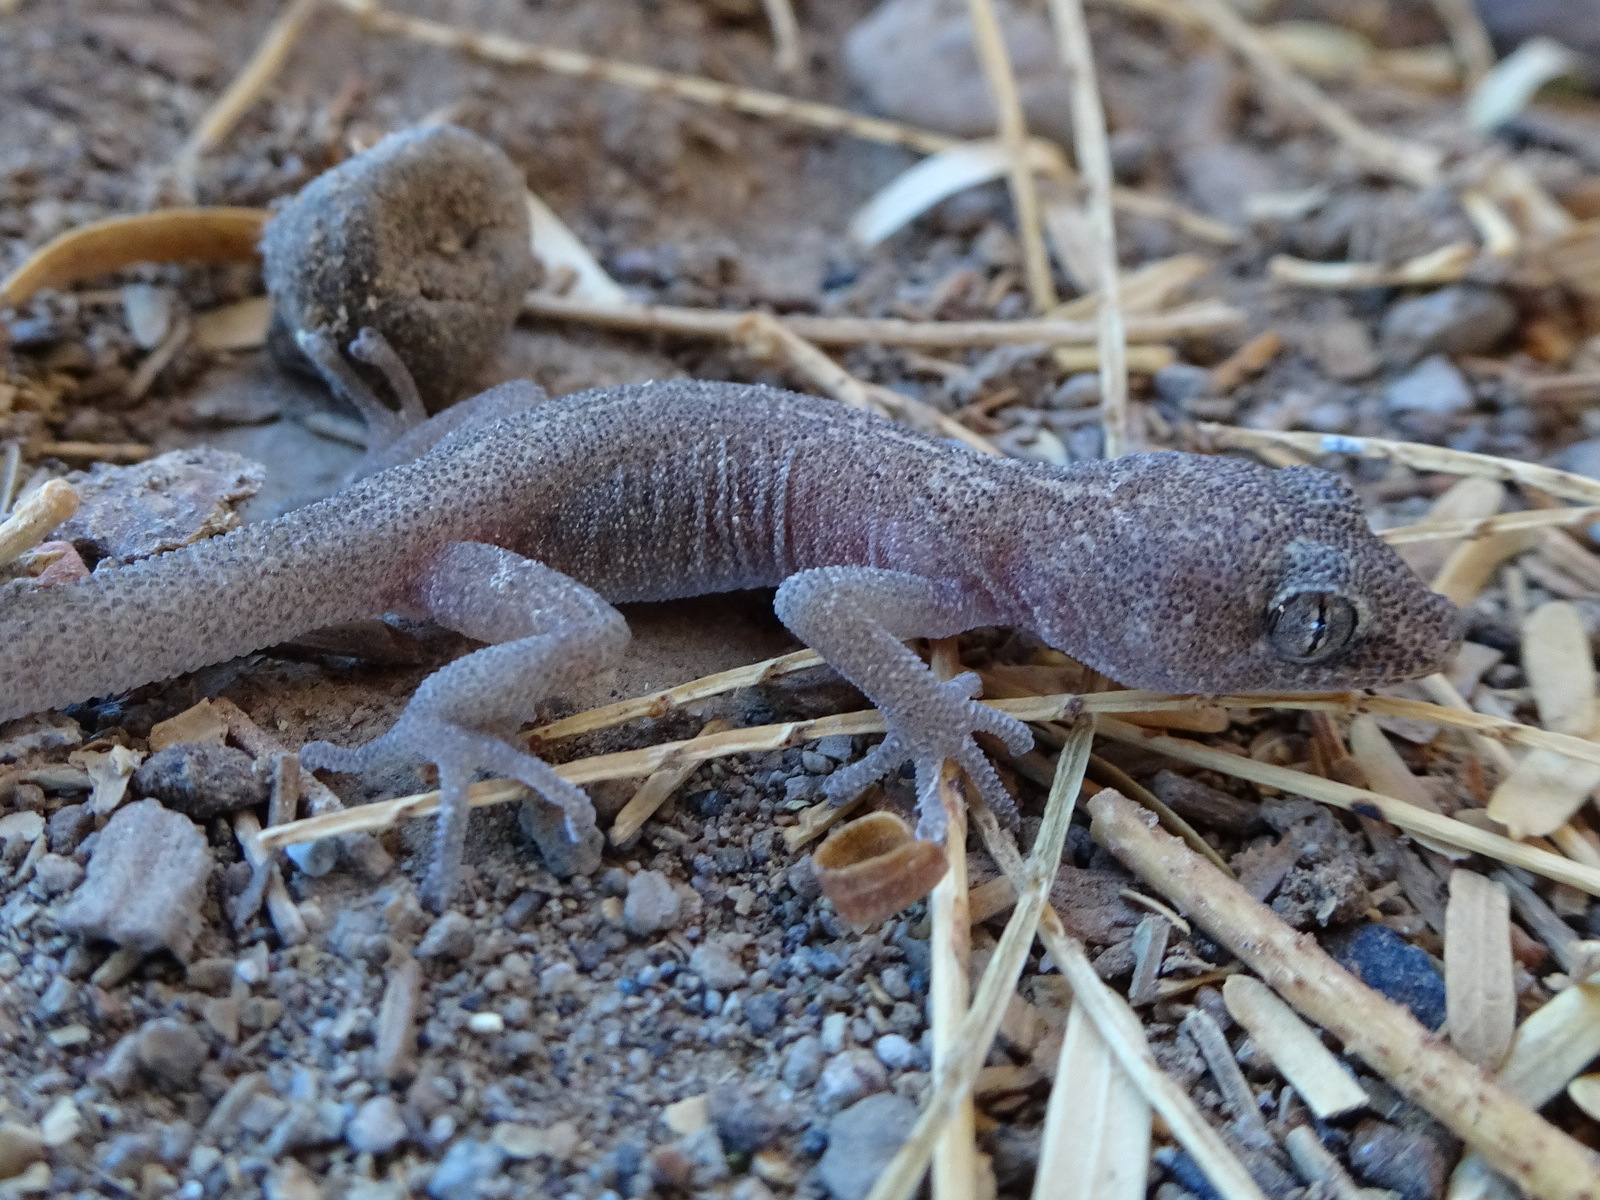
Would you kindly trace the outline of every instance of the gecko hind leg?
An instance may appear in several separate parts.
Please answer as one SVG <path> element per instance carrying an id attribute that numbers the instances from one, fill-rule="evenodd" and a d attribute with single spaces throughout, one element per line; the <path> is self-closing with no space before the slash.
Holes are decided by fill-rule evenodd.
<path id="1" fill-rule="evenodd" d="M 605 668 L 619 657 L 629 635 L 621 615 L 593 591 L 545 565 L 489 544 L 453 543 L 429 561 L 413 588 L 413 598 L 438 624 L 490 644 L 443 667 L 424 680 L 391 730 L 364 746 L 345 750 L 321 741 L 304 746 L 300 754 L 306 767 L 361 772 L 393 762 L 432 761 L 440 770 L 440 811 L 434 858 L 422 893 L 435 912 L 446 907 L 459 879 L 468 811 L 467 783 L 478 771 L 514 778 L 563 811 L 568 835 L 576 843 L 595 827 L 594 810 L 586 794 L 538 758 L 510 742 L 517 728 L 533 715 L 536 704 L 564 681 Z"/>

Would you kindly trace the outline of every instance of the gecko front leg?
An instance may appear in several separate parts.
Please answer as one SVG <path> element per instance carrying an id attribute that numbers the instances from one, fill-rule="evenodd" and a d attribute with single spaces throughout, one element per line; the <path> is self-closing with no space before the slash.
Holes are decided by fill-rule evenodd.
<path id="1" fill-rule="evenodd" d="M 905 572 L 863 567 L 826 567 L 802 571 L 788 578 L 776 593 L 775 608 L 781 620 L 883 711 L 888 729 L 884 741 L 863 759 L 833 773 L 823 787 L 834 803 L 842 803 L 908 759 L 915 762 L 920 838 L 937 841 L 944 837 L 945 813 L 937 792 L 940 762 L 946 758 L 957 762 L 990 804 L 1004 809 L 1012 803 L 996 772 L 972 736 L 981 730 L 999 737 L 1013 754 L 1024 754 L 1034 743 L 1025 724 L 975 700 L 980 681 L 971 672 L 943 682 L 901 641 L 907 637 L 944 637 L 986 623 L 991 617 L 955 587 Z"/>
<path id="2" fill-rule="evenodd" d="M 594 812 L 586 794 L 560 777 L 549 764 L 510 743 L 518 727 L 532 716 L 537 702 L 566 680 L 606 668 L 618 659 L 630 635 L 622 616 L 595 592 L 552 568 L 489 544 L 454 542 L 433 558 L 416 582 L 413 598 L 437 624 L 491 645 L 448 664 L 424 680 L 390 731 L 359 748 L 343 749 L 324 742 L 308 743 L 300 753 L 307 768 L 359 772 L 397 761 L 432 761 L 439 769 L 440 810 L 433 862 L 424 886 L 424 898 L 436 912 L 446 907 L 458 881 L 468 815 L 467 786 L 478 771 L 516 779 L 564 812 L 569 836 L 576 841 L 594 828 Z"/>

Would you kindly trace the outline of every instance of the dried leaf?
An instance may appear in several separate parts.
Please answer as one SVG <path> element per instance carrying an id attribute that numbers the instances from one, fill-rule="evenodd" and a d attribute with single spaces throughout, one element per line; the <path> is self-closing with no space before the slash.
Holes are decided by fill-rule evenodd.
<path id="1" fill-rule="evenodd" d="M 1240 1023 L 1317 1116 L 1325 1121 L 1369 1104 L 1369 1097 L 1348 1068 L 1324 1045 L 1317 1033 L 1263 983 L 1250 976 L 1234 975 L 1223 984 L 1223 998 L 1230 1014 Z"/>
<path id="2" fill-rule="evenodd" d="M 1600 783 L 1600 766 L 1575 760 L 1546 749 L 1534 749 L 1522 758 L 1511 773 L 1496 787 L 1487 807 L 1488 815 L 1505 826 L 1508 836 L 1517 839 L 1546 835 L 1560 828 L 1581 807 L 1588 796 Z"/>
<path id="3" fill-rule="evenodd" d="M 1577 54 L 1548 36 L 1537 36 L 1525 42 L 1499 63 L 1480 81 L 1467 101 L 1466 114 L 1471 127 L 1480 132 L 1489 132 L 1506 123 L 1521 111 L 1543 85 L 1559 77 L 1581 70 L 1583 62 Z"/>
<path id="4" fill-rule="evenodd" d="M 1567 1094 L 1585 1113 L 1593 1119 L 1600 1120 L 1600 1074 L 1591 1074 L 1578 1077 L 1568 1085 Z"/>
<path id="5" fill-rule="evenodd" d="M 1509 899 L 1504 887 L 1473 871 L 1455 870 L 1450 876 L 1450 897 L 1446 915 L 1445 958 L 1449 1038 L 1457 1050 L 1469 1060 L 1492 1072 L 1506 1056 L 1515 1029 L 1516 1001 L 1512 963 Z"/>
<path id="6" fill-rule="evenodd" d="M 1533 1108 L 1541 1107 L 1566 1087 L 1569 1082 L 1600 1053 L 1600 985 L 1576 984 L 1558 994 L 1522 1023 L 1513 1039 L 1511 1052 L 1496 1075 L 1497 1082 Z"/>
<path id="7" fill-rule="evenodd" d="M 1428 524 L 1480 520 L 1499 513 L 1503 505 L 1506 493 L 1504 485 L 1498 481 L 1479 476 L 1469 476 L 1458 481 L 1434 501 L 1423 521 Z M 1397 552 L 1422 579 L 1434 578 L 1462 539 L 1439 539 L 1433 541 L 1412 543 L 1397 547 Z"/>
<path id="8" fill-rule="evenodd" d="M 148 739 L 153 753 L 175 744 L 186 743 L 212 745 L 223 745 L 227 735 L 227 722 L 207 698 L 173 717 L 152 726 Z"/>
<path id="9" fill-rule="evenodd" d="M 92 781 L 92 790 L 87 802 L 89 812 L 99 815 L 112 812 L 120 805 L 126 794 L 129 781 L 133 773 L 146 756 L 145 752 L 131 750 L 118 744 L 107 751 L 79 750 L 69 755 L 69 762 L 84 769 Z"/>
<path id="10" fill-rule="evenodd" d="M 1432 582 L 1432 588 L 1453 601 L 1458 607 L 1465 608 L 1479 595 L 1502 563 L 1537 544 L 1539 535 L 1537 530 L 1507 530 L 1461 544 L 1453 552 Z"/>
<path id="11" fill-rule="evenodd" d="M 42 289 L 63 287 L 94 276 L 144 262 L 214 262 L 249 261 L 258 257 L 257 245 L 270 213 L 262 209 L 217 207 L 166 209 L 129 217 L 113 217 L 66 232 L 32 254 L 0 284 L 0 305 L 18 306 Z"/>
<path id="12" fill-rule="evenodd" d="M 862 927 L 876 924 L 928 895 L 947 871 L 945 852 L 934 843 L 917 840 L 909 827 L 900 817 L 888 812 L 874 812 L 849 823 L 832 833 L 813 855 L 813 867 L 820 888 L 847 922 Z"/>

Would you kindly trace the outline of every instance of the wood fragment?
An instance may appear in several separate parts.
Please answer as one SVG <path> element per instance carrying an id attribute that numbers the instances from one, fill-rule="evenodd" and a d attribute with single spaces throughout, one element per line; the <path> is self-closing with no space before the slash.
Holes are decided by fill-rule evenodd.
<path id="1" fill-rule="evenodd" d="M 1511 949 L 1509 903 L 1506 889 L 1473 871 L 1457 869 L 1451 873 L 1445 937 L 1445 970 L 1449 1039 L 1461 1056 L 1490 1072 L 1496 1069 L 1508 1052 L 1515 1028 L 1516 1000 Z"/>
<path id="2" fill-rule="evenodd" d="M 253 813 L 239 812 L 233 816 L 233 826 L 238 841 L 247 861 L 255 872 L 265 880 L 264 899 L 275 930 L 285 946 L 295 945 L 305 940 L 309 933 L 304 921 L 283 882 L 278 866 L 261 842 L 261 824 Z"/>
<path id="3" fill-rule="evenodd" d="M 1349 290 L 1375 287 L 1434 286 L 1456 282 L 1465 278 L 1480 255 L 1479 247 L 1469 242 L 1456 242 L 1394 265 L 1375 262 L 1329 262 L 1309 261 L 1282 254 L 1272 256 L 1267 265 L 1268 277 L 1279 283 L 1326 290 Z"/>
<path id="4" fill-rule="evenodd" d="M 1461 539 L 1477 540 L 1494 534 L 1556 526 L 1588 524 L 1600 520 L 1600 508 L 1585 506 L 1519 511 L 1478 519 L 1467 519 L 1438 523 L 1430 521 L 1379 531 L 1378 536 L 1393 546 L 1402 546 L 1438 540 Z"/>
<path id="5" fill-rule="evenodd" d="M 1471 0 L 1432 0 L 1433 7 L 1445 27 L 1455 55 L 1461 66 L 1465 80 L 1469 87 L 1477 83 L 1494 66 L 1495 54 L 1487 32 L 1477 10 Z"/>
<path id="6" fill-rule="evenodd" d="M 1168 835 L 1148 827 L 1133 804 L 1109 791 L 1089 800 L 1094 836 L 1141 878 L 1155 886 L 1251 968 L 1307 1018 L 1326 1029 L 1383 1076 L 1532 1195 L 1543 1200 L 1588 1200 L 1600 1192 L 1600 1157 L 1545 1121 L 1508 1090 L 1488 1081 L 1478 1069 L 1448 1050 L 1403 1008 L 1372 991 L 1273 913 Z"/>
<path id="7" fill-rule="evenodd" d="M 92 277 L 142 263 L 251 261 L 258 257 L 257 245 L 270 212 L 262 209 L 214 207 L 163 209 L 144 214 L 108 218 L 66 231 L 30 255 L 0 283 L 0 306 L 18 306 L 43 289 L 64 287 Z"/>
<path id="8" fill-rule="evenodd" d="M 1316 1033 L 1264 984 L 1249 975 L 1234 975 L 1227 979 L 1221 991 L 1229 1013 L 1242 1026 L 1319 1119 L 1326 1120 L 1357 1110 L 1369 1103 L 1369 1096 L 1353 1075 L 1323 1043 Z"/>
<path id="9" fill-rule="evenodd" d="M 1212 369 L 1211 376 L 1212 385 L 1217 394 L 1227 395 L 1247 380 L 1261 373 L 1283 349 L 1285 342 L 1276 330 L 1268 329 L 1247 342 Z"/>
<path id="10" fill-rule="evenodd" d="M 1135 958 L 1134 970 L 1128 988 L 1128 1002 L 1136 1007 L 1151 1003 L 1158 996 L 1159 976 L 1165 955 L 1172 924 L 1164 917 L 1152 915 L 1141 919 L 1133 934 L 1132 942 Z"/>
<path id="11" fill-rule="evenodd" d="M 68 460 L 85 460 L 98 462 L 127 463 L 142 462 L 153 454 L 151 446 L 139 443 L 102 443 L 78 441 L 46 441 L 35 444 L 34 449 L 40 457 Z"/>
<path id="12" fill-rule="evenodd" d="M 63 480 L 50 480 L 20 500 L 10 515 L 0 522 L 0 565 L 8 564 L 45 541 L 54 530 L 77 512 L 80 502 L 79 495 L 72 485 Z"/>
<path id="13" fill-rule="evenodd" d="M 762 0 L 762 5 L 772 32 L 774 43 L 774 62 L 780 72 L 791 76 L 800 70 L 802 55 L 798 23 L 790 0 Z"/>

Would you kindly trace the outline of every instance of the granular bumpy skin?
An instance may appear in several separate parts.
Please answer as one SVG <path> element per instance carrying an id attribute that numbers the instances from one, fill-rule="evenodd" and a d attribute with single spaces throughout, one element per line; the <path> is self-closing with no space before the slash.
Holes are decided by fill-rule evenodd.
<path id="1" fill-rule="evenodd" d="M 390 732 L 358 749 L 315 743 L 301 752 L 307 766 L 366 771 L 408 757 L 436 762 L 441 782 L 440 854 L 427 890 L 436 905 L 450 894 L 462 844 L 468 783 L 478 770 L 519 779 L 562 812 L 575 842 L 594 824 L 588 799 L 510 737 L 542 696 L 626 653 L 627 626 L 612 604 L 774 586 L 779 618 L 883 710 L 888 733 L 879 749 L 830 776 L 829 794 L 842 801 L 909 758 L 917 771 L 922 837 L 942 835 L 938 763 L 954 759 L 994 805 L 1010 801 L 973 735 L 988 732 L 1020 754 L 1033 744 L 1025 725 L 976 700 L 976 676 L 940 681 L 902 641 L 989 625 L 1020 626 L 1129 687 L 1203 693 L 1343 690 L 1384 684 L 1441 670 L 1459 642 L 1458 615 L 1368 529 L 1355 495 L 1333 475 L 1304 467 L 1275 471 L 1238 460 L 1173 453 L 1143 454 L 1069 468 L 984 457 L 833 402 L 757 386 L 677 381 L 602 389 L 545 402 L 530 384 L 503 384 L 406 434 L 422 457 L 366 477 L 335 498 L 254 527 L 56 587 L 23 580 L 0 588 L 0 720 L 137 685 L 276 644 L 313 629 L 391 610 L 419 614 L 488 645 L 429 676 Z"/>
<path id="2" fill-rule="evenodd" d="M 400 354 L 430 410 L 442 408 L 471 388 L 492 350 L 514 321 L 521 299 L 537 277 L 522 175 L 501 150 L 466 130 L 446 125 L 397 132 L 311 181 L 269 222 L 261 243 L 266 283 L 276 310 L 267 345 L 279 363 L 302 373 L 314 373 L 294 342 L 295 333 L 321 331 L 342 347 L 363 327 L 373 327 Z"/>

